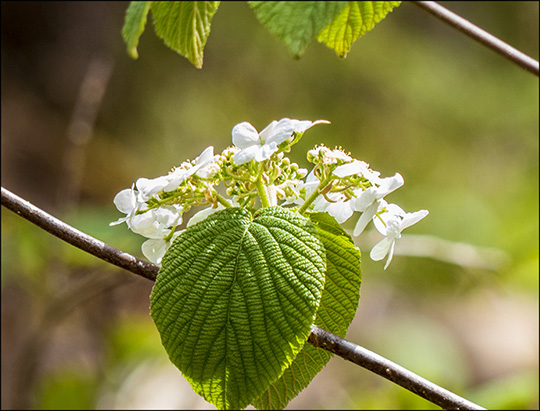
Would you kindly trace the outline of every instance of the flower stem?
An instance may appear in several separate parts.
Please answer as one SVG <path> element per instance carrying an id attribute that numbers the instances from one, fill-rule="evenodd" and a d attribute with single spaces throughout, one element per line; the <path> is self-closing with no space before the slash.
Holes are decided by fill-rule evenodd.
<path id="1" fill-rule="evenodd" d="M 233 207 L 225 198 L 215 191 L 214 192 L 213 194 L 218 202 L 223 205 L 227 208 L 231 208 Z"/>
<path id="2" fill-rule="evenodd" d="M 302 205 L 298 210 L 299 214 L 303 214 L 307 209 L 320 194 L 321 191 L 330 183 L 333 178 L 332 173 L 330 173 L 324 180 L 320 182 L 320 183 L 315 190 L 309 197 Z"/>
<path id="3" fill-rule="evenodd" d="M 270 206 L 270 204 L 267 190 L 264 184 L 262 176 L 263 174 L 263 169 L 262 164 L 261 162 L 259 170 L 259 174 L 256 183 L 258 194 L 260 198 L 263 209 Z"/>
<path id="4" fill-rule="evenodd" d="M 258 178 L 256 183 L 257 185 L 257 189 L 261 202 L 263 208 L 269 207 L 270 205 L 268 195 L 266 188 L 262 179 L 262 173 Z"/>

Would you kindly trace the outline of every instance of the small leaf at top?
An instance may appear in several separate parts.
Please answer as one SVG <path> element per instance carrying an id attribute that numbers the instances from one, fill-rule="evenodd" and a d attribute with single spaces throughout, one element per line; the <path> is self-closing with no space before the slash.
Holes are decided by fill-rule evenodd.
<path id="1" fill-rule="evenodd" d="M 197 68 L 202 68 L 203 62 L 203 50 L 210 33 L 211 21 L 219 6 L 220 1 L 155 1 L 152 5 L 152 13 L 157 35 L 164 40 L 165 44 L 169 47 L 185 57 Z"/>
<path id="2" fill-rule="evenodd" d="M 144 31 L 147 20 L 147 16 L 151 6 L 152 1 L 132 1 L 127 9 L 124 24 L 122 30 L 122 35 L 127 47 L 128 54 L 134 59 L 138 58 L 137 46 L 141 35 Z"/>
<path id="3" fill-rule="evenodd" d="M 258 19 L 269 31 L 280 39 L 288 48 L 294 57 L 298 58 L 302 55 L 309 44 L 316 39 L 319 32 L 331 22 L 332 22 L 341 9 L 346 6 L 347 2 L 343 1 L 250 1 L 248 2 Z"/>
<path id="4" fill-rule="evenodd" d="M 162 341 L 171 361 L 178 367 L 197 393 L 219 408 L 236 409 L 244 408 L 256 399 L 288 367 L 307 340 L 319 305 L 324 284 L 326 264 L 325 252 L 314 224 L 306 217 L 281 207 L 264 208 L 254 219 L 247 209 L 230 208 L 214 213 L 204 220 L 190 227 L 177 238 L 165 255 L 151 295 L 151 315 L 160 333 Z"/>
<path id="5" fill-rule="evenodd" d="M 400 5 L 401 1 L 349 1 L 346 7 L 344 7 L 334 20 L 323 29 L 318 35 L 317 40 L 324 43 L 330 48 L 334 49 L 339 57 L 344 58 L 350 50 L 353 43 L 360 37 L 369 31 L 390 12 L 394 8 Z"/>
<path id="6" fill-rule="evenodd" d="M 326 279 L 321 301 L 316 317 L 315 324 L 341 337 L 345 337 L 347 330 L 355 315 L 358 304 L 361 281 L 360 260 L 360 252 L 353 242 L 351 238 L 331 216 L 326 213 L 312 213 L 308 216 L 316 226 L 321 240 L 325 248 L 327 261 Z M 316 375 L 332 357 L 331 353 L 306 343 L 291 365 L 286 369 L 281 377 L 271 385 L 253 404 L 260 409 L 283 409 L 302 390 L 309 384 Z"/>

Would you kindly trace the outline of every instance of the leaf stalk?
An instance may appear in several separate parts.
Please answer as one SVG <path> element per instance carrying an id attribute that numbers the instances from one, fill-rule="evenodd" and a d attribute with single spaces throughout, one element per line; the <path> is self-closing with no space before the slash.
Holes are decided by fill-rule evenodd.
<path id="1" fill-rule="evenodd" d="M 315 191 L 310 195 L 298 210 L 298 211 L 302 215 L 313 202 L 326 188 L 333 178 L 332 173 L 331 173 L 324 179 L 323 179 L 317 187 Z"/>

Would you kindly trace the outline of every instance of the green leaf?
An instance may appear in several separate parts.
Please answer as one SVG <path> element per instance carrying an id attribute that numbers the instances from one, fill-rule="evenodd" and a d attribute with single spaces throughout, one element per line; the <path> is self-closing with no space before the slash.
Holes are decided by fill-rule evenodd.
<path id="1" fill-rule="evenodd" d="M 246 209 L 230 208 L 215 213 L 188 229 L 178 237 L 165 255 L 151 297 L 151 314 L 162 338 L 162 342 L 172 362 L 178 367 L 197 393 L 219 408 L 242 409 L 256 399 L 288 367 L 307 340 L 320 302 L 325 278 L 325 252 L 316 227 L 308 218 L 281 207 L 268 207 L 253 217 Z"/>
<path id="2" fill-rule="evenodd" d="M 152 1 L 132 1 L 127 9 L 124 24 L 122 30 L 122 35 L 127 47 L 128 54 L 134 59 L 138 59 L 137 45 L 138 47 L 139 38 L 144 31 L 147 20 L 147 16 L 151 6 Z"/>
<path id="3" fill-rule="evenodd" d="M 152 5 L 152 12 L 157 35 L 164 40 L 166 45 L 185 57 L 197 68 L 202 68 L 203 62 L 203 50 L 210 33 L 211 19 L 217 11 L 220 1 L 156 1 Z"/>
<path id="4" fill-rule="evenodd" d="M 320 306 L 317 312 L 315 324 L 341 337 L 345 337 L 348 328 L 354 317 L 358 304 L 361 280 L 360 261 L 360 251 L 355 246 L 351 238 L 331 216 L 326 213 L 313 213 L 308 216 L 316 224 L 320 238 L 326 250 L 327 267 L 325 284 Z M 326 364 L 332 356 L 330 352 L 306 344 L 289 367 L 277 381 L 272 384 L 254 404 L 259 409 L 282 409 L 303 389 L 308 385 L 315 376 Z"/>
<path id="5" fill-rule="evenodd" d="M 343 1 L 250 1 L 248 2 L 258 19 L 269 31 L 280 39 L 288 48 L 294 57 L 298 58 L 302 55 L 307 47 L 317 36 L 322 29 L 332 22 L 341 9 L 346 6 L 347 2 Z"/>
<path id="6" fill-rule="evenodd" d="M 369 31 L 390 12 L 394 8 L 400 5 L 401 1 L 350 1 L 341 11 L 333 21 L 324 28 L 318 35 L 317 40 L 324 43 L 330 48 L 334 49 L 339 57 L 344 58 L 350 50 L 353 43 L 360 37 Z"/>

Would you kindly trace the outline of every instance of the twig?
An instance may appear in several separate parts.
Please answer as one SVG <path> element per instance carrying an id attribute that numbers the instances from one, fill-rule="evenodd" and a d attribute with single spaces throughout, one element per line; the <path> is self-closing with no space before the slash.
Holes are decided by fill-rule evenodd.
<path id="1" fill-rule="evenodd" d="M 444 409 L 480 410 L 484 408 L 432 383 L 425 379 L 381 356 L 369 350 L 331 333 L 313 324 L 311 333 L 308 340 L 313 346 L 324 349 L 373 372 L 420 396 Z"/>
<path id="2" fill-rule="evenodd" d="M 539 62 L 504 42 L 465 19 L 454 13 L 444 7 L 433 1 L 411 1 L 415 4 L 456 29 L 506 58 L 527 71 L 539 77 Z"/>
<path id="3" fill-rule="evenodd" d="M 391 381 L 441 407 L 447 409 L 461 409 L 482 410 L 483 408 L 455 394 L 440 387 L 396 364 L 368 350 L 316 326 L 313 326 L 308 342 L 317 347 L 324 349 L 365 368 Z M 106 261 L 154 281 L 159 270 L 157 266 L 134 257 L 79 231 L 45 212 L 2 187 L 1 192 L 1 199 L 2 205 L 59 238 Z"/>
<path id="4" fill-rule="evenodd" d="M 90 236 L 72 227 L 60 220 L 54 217 L 2 187 L 1 190 L 1 201 L 2 205 L 48 232 L 72 245 L 97 257 L 103 260 L 132 272 L 150 280 L 154 281 L 160 268 L 155 265 L 135 257 Z"/>

